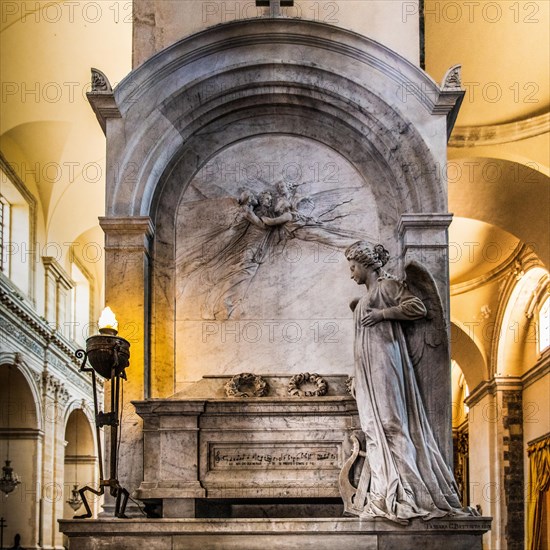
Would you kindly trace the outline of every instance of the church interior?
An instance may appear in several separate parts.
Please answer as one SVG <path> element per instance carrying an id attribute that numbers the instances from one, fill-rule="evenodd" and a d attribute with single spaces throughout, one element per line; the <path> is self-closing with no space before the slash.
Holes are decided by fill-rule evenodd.
<path id="1" fill-rule="evenodd" d="M 73 518 L 74 486 L 92 485 L 100 479 L 91 379 L 80 371 L 75 353 L 95 331 L 103 305 L 112 305 L 120 320 L 120 334 L 132 343 L 128 388 L 132 388 L 132 378 L 143 380 L 137 391 L 129 389 L 122 414 L 122 437 L 140 424 L 130 399 L 168 397 L 181 389 L 175 377 L 162 379 L 153 371 L 145 375 L 143 327 L 115 304 L 125 297 L 110 298 L 124 286 L 106 285 L 105 219 L 106 213 L 106 174 L 117 170 L 109 162 L 105 133 L 87 97 L 93 90 L 91 67 L 102 71 L 114 89 L 127 75 L 182 38 L 235 21 L 272 16 L 268 2 L 259 8 L 253 0 L 48 0 L 4 0 L 1 5 L 0 40 L 1 103 L 0 110 L 0 459 L 21 481 L 0 499 L 4 546 L 9 547 L 19 532 L 23 548 L 65 549 L 68 539 L 59 531 L 58 520 Z M 454 470 L 463 503 L 493 518 L 490 532 L 484 535 L 484 549 L 548 549 L 550 538 L 550 95 L 550 3 L 546 0 L 436 0 L 294 0 L 293 5 L 280 7 L 280 20 L 304 19 L 342 28 L 380 43 L 440 84 L 451 66 L 461 65 L 460 86 L 465 93 L 447 143 L 446 162 L 436 167 L 448 190 L 448 213 L 452 213 L 447 252 L 450 285 L 451 405 Z M 203 376 L 190 367 L 181 384 Z M 108 278 L 131 276 L 110 265 Z M 94 517 L 102 513 L 102 499 L 92 501 Z"/>

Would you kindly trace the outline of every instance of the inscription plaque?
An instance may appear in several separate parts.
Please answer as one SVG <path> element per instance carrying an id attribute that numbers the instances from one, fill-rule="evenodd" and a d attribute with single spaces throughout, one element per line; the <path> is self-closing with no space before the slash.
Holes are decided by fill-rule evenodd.
<path id="1" fill-rule="evenodd" d="M 308 447 L 271 444 L 265 445 L 253 444 L 233 444 L 229 446 L 216 444 L 211 444 L 209 450 L 209 462 L 211 470 L 258 469 L 298 469 L 302 468 L 327 469 L 340 469 L 340 461 L 339 444 L 309 446 Z"/>

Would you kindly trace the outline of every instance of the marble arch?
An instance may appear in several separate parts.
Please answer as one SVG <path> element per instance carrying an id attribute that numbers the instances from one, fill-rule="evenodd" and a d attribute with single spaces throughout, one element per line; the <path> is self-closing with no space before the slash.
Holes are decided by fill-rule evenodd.
<path id="1" fill-rule="evenodd" d="M 186 349 L 176 333 L 175 250 L 178 205 L 190 182 L 208 162 L 235 145 L 260 136 L 291 137 L 337 153 L 351 167 L 360 187 L 373 194 L 378 237 L 389 243 L 396 261 L 419 260 L 431 270 L 445 303 L 448 299 L 447 230 L 451 217 L 447 210 L 447 192 L 444 170 L 447 140 L 463 96 L 456 67 L 440 88 L 426 73 L 383 45 L 349 31 L 322 23 L 296 20 L 260 19 L 226 23 L 193 35 L 161 51 L 132 72 L 113 90 L 99 75 L 100 84 L 88 96 L 107 138 L 106 215 L 100 222 L 106 236 L 106 301 L 122 319 L 133 322 L 132 367 L 127 393 L 132 399 L 169 396 L 176 392 L 176 344 Z M 131 463 L 141 463 L 141 432 L 138 424 L 134 433 L 125 435 Z M 424 373 L 426 380 L 440 380 L 433 387 L 450 385 L 448 365 L 441 365 L 440 373 Z M 233 363 L 220 372 L 243 368 L 236 355 Z M 129 468 L 129 475 L 139 483 L 139 468 Z M 440 424 L 450 426 L 450 416 Z M 343 341 L 339 346 L 351 350 Z"/>
<path id="2" fill-rule="evenodd" d="M 266 20 L 226 23 L 189 37 L 157 54 L 131 73 L 115 90 L 111 111 L 105 108 L 102 116 L 108 119 L 107 134 L 111 147 L 107 180 L 107 215 L 112 216 L 150 216 L 158 181 L 192 136 L 206 132 L 213 121 L 230 120 L 236 113 L 264 105 L 311 106 L 318 115 L 342 117 L 363 141 L 376 148 L 382 159 L 393 166 L 393 175 L 399 198 L 414 211 L 442 211 L 446 205 L 443 180 L 437 165 L 445 155 L 446 118 L 452 123 L 460 91 L 455 88 L 443 90 L 424 72 L 381 44 L 351 32 L 321 23 L 292 20 Z M 420 180 L 423 186 L 422 199 L 417 195 Z M 395 167 L 404 167 L 401 174 L 395 174 Z M 436 127 L 439 135 L 434 139 L 433 134 Z M 417 161 L 422 161 L 423 173 Z"/>

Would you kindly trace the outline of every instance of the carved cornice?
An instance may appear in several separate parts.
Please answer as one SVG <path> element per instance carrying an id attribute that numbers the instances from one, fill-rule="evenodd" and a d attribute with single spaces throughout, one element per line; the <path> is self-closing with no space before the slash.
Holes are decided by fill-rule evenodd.
<path id="1" fill-rule="evenodd" d="M 470 394 L 463 402 L 469 407 L 475 406 L 481 399 L 487 395 L 493 395 L 498 391 L 521 391 L 523 387 L 522 377 L 510 376 L 502 377 L 498 376 L 490 380 L 481 382 Z"/>
<path id="2" fill-rule="evenodd" d="M 97 462 L 97 457 L 92 455 L 65 455 L 64 462 L 65 464 L 90 465 L 95 465 Z"/>
<path id="3" fill-rule="evenodd" d="M 89 394 L 91 387 L 91 374 L 87 373 L 82 373 L 74 368 L 70 363 L 63 360 L 50 350 L 47 352 L 47 364 L 56 370 L 64 381 L 70 382 L 86 394 Z"/>
<path id="4" fill-rule="evenodd" d="M 534 367 L 532 368 L 522 376 L 523 385 L 524 389 L 528 387 L 550 373 L 550 347 L 542 353 Z"/>
<path id="5" fill-rule="evenodd" d="M 100 225 L 105 234 L 105 251 L 112 251 L 122 250 L 126 251 L 148 251 L 151 238 L 154 234 L 155 229 L 152 220 L 148 217 L 99 217 Z"/>
<path id="6" fill-rule="evenodd" d="M 468 407 L 472 407 L 478 403 L 481 399 L 487 395 L 493 395 L 498 391 L 522 391 L 534 383 L 550 373 L 550 349 L 539 358 L 536 364 L 521 376 L 497 376 L 492 379 L 481 382 L 470 394 L 464 401 Z"/>
<path id="7" fill-rule="evenodd" d="M 51 339 L 53 330 L 48 324 L 46 320 L 39 317 L 34 311 L 24 300 L 23 296 L 19 294 L 18 290 L 4 275 L 0 273 L 0 304 L 11 312 L 38 336 L 44 340 L 48 341 Z"/>
<path id="8" fill-rule="evenodd" d="M 237 48 L 251 48 L 257 46 L 289 45 L 299 48 L 311 48 L 328 51 L 344 56 L 356 62 L 372 68 L 397 84 L 397 90 L 402 90 L 405 95 L 415 97 L 429 114 L 450 114 L 465 92 L 444 80 L 446 88 L 442 89 L 423 71 L 392 50 L 359 34 L 321 22 L 295 19 L 261 18 L 260 19 L 232 21 L 200 32 L 185 38 L 154 56 L 130 73 L 117 88 L 116 97 L 122 110 L 139 100 L 142 94 L 166 77 L 187 64 Z M 455 66 L 448 71 L 452 74 L 457 71 Z"/>
<path id="9" fill-rule="evenodd" d="M 55 258 L 47 256 L 43 256 L 42 259 L 46 274 L 46 276 L 50 276 L 57 281 L 61 283 L 68 290 L 74 287 L 75 285 L 74 281 L 71 278 L 66 272 Z"/>
<path id="10" fill-rule="evenodd" d="M 77 346 L 52 327 L 28 305 L 4 276 L 0 273 L 0 330 L 5 336 L 9 336 L 22 347 L 25 353 L 32 353 L 42 364 L 44 360 L 55 369 L 64 380 L 68 380 L 86 394 L 90 394 L 91 388 L 90 375 L 77 370 L 79 363 L 76 358 L 75 353 Z M 41 388 L 43 383 L 42 374 L 32 371 L 37 386 Z"/>
<path id="11" fill-rule="evenodd" d="M 449 147 L 459 148 L 488 146 L 518 141 L 538 136 L 550 132 L 550 113 L 545 113 L 541 115 L 514 122 L 495 125 L 477 126 L 459 126 L 454 128 L 449 141 Z"/>
<path id="12" fill-rule="evenodd" d="M 99 222 L 101 227 L 105 233 L 132 234 L 142 234 L 146 236 L 152 236 L 154 233 L 154 225 L 151 219 L 147 216 L 138 217 L 134 216 L 130 216 L 128 217 L 100 217 Z"/>
<path id="13" fill-rule="evenodd" d="M 0 428 L 0 438 L 4 440 L 6 439 L 15 440 L 36 440 L 41 438 L 44 436 L 44 432 L 42 430 L 33 428 L 6 428 L 8 427 Z"/>
<path id="14" fill-rule="evenodd" d="M 121 114 L 116 103 L 111 85 L 105 74 L 97 69 L 91 68 L 92 77 L 91 78 L 92 90 L 86 94 L 88 100 L 97 117 L 104 134 L 106 134 L 106 120 L 109 118 L 120 118 Z"/>

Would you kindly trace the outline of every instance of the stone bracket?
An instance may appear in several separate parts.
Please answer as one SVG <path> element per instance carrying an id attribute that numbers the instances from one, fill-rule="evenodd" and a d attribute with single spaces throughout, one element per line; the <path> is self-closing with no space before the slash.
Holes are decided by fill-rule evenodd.
<path id="1" fill-rule="evenodd" d="M 121 114 L 115 100 L 114 93 L 112 92 L 103 92 L 94 91 L 86 93 L 86 95 L 88 100 L 105 135 L 106 135 L 106 131 L 107 119 L 112 118 L 121 118 Z"/>

